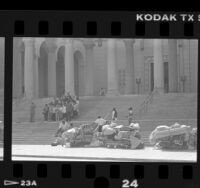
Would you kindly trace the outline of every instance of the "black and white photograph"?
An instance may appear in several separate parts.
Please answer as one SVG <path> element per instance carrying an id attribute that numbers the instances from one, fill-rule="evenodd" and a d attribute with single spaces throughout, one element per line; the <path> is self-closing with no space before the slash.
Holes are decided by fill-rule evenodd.
<path id="1" fill-rule="evenodd" d="M 128 162 L 197 162 L 197 118 L 198 52 L 198 39 L 159 39 L 79 38 L 52 38 L 14 37 L 13 42 L 13 83 L 12 126 L 12 160 L 17 161 L 101 161 Z M 4 62 L 3 41 L 0 46 L 0 112 L 1 118 L 0 131 L 0 157 L 2 152 L 3 130 L 1 125 L 3 121 L 3 68 Z"/>
<path id="2" fill-rule="evenodd" d="M 0 160 L 3 160 L 3 153 L 4 137 L 4 122 L 3 124 L 4 120 L 4 56 L 5 42 L 4 38 L 0 37 Z"/>

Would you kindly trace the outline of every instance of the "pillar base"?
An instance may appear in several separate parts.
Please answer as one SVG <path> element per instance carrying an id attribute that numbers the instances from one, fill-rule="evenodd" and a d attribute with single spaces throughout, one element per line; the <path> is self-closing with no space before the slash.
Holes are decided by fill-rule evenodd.
<path id="1" fill-rule="evenodd" d="M 154 92 L 155 90 L 156 92 L 161 94 L 165 93 L 164 90 L 164 88 L 154 88 Z"/>
<path id="2" fill-rule="evenodd" d="M 115 89 L 111 90 L 108 90 L 106 94 L 106 96 L 119 96 L 119 92 Z"/>

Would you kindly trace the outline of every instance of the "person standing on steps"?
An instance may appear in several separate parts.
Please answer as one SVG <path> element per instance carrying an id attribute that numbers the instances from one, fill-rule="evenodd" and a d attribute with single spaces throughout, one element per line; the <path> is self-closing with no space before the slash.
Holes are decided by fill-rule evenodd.
<path id="1" fill-rule="evenodd" d="M 114 122 L 117 121 L 118 114 L 116 108 L 113 108 L 112 112 L 112 116 L 111 120 Z"/>
<path id="2" fill-rule="evenodd" d="M 30 122 L 34 122 L 35 120 L 35 110 L 36 106 L 34 102 L 32 102 L 30 108 Z"/>
<path id="3" fill-rule="evenodd" d="M 131 107 L 127 110 L 129 110 L 128 115 L 128 125 L 130 125 L 133 121 L 133 108 Z"/>

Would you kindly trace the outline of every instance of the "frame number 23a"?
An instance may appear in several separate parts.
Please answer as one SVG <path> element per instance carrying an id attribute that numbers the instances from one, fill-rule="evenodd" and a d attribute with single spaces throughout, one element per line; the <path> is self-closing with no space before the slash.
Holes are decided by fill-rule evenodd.
<path id="1" fill-rule="evenodd" d="M 139 187 L 138 183 L 139 182 L 135 179 L 131 181 L 127 179 L 123 179 L 125 180 L 122 180 L 122 188 L 138 188 Z"/>

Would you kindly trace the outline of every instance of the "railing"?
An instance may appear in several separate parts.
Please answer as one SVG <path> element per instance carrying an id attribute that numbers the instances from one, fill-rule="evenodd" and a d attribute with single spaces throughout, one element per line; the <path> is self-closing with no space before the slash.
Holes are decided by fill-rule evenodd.
<path id="1" fill-rule="evenodd" d="M 157 89 L 156 88 L 151 92 L 150 93 L 145 99 L 142 103 L 143 104 L 141 104 L 137 107 L 136 108 L 134 111 L 135 117 L 137 116 L 137 117 L 141 118 L 142 115 L 146 113 L 147 113 L 149 105 L 150 104 L 152 104 L 154 96 L 158 93 Z"/>
<path id="2" fill-rule="evenodd" d="M 157 95 L 158 91 L 156 88 L 151 92 L 149 94 L 142 103 L 143 104 L 141 104 L 137 107 L 134 109 L 133 108 L 134 113 L 134 117 L 137 117 L 142 118 L 140 117 L 148 111 L 148 109 L 149 103 L 150 105 L 153 101 L 153 99 L 156 93 Z M 107 119 L 108 117 L 112 112 L 109 112 L 102 118 Z"/>

